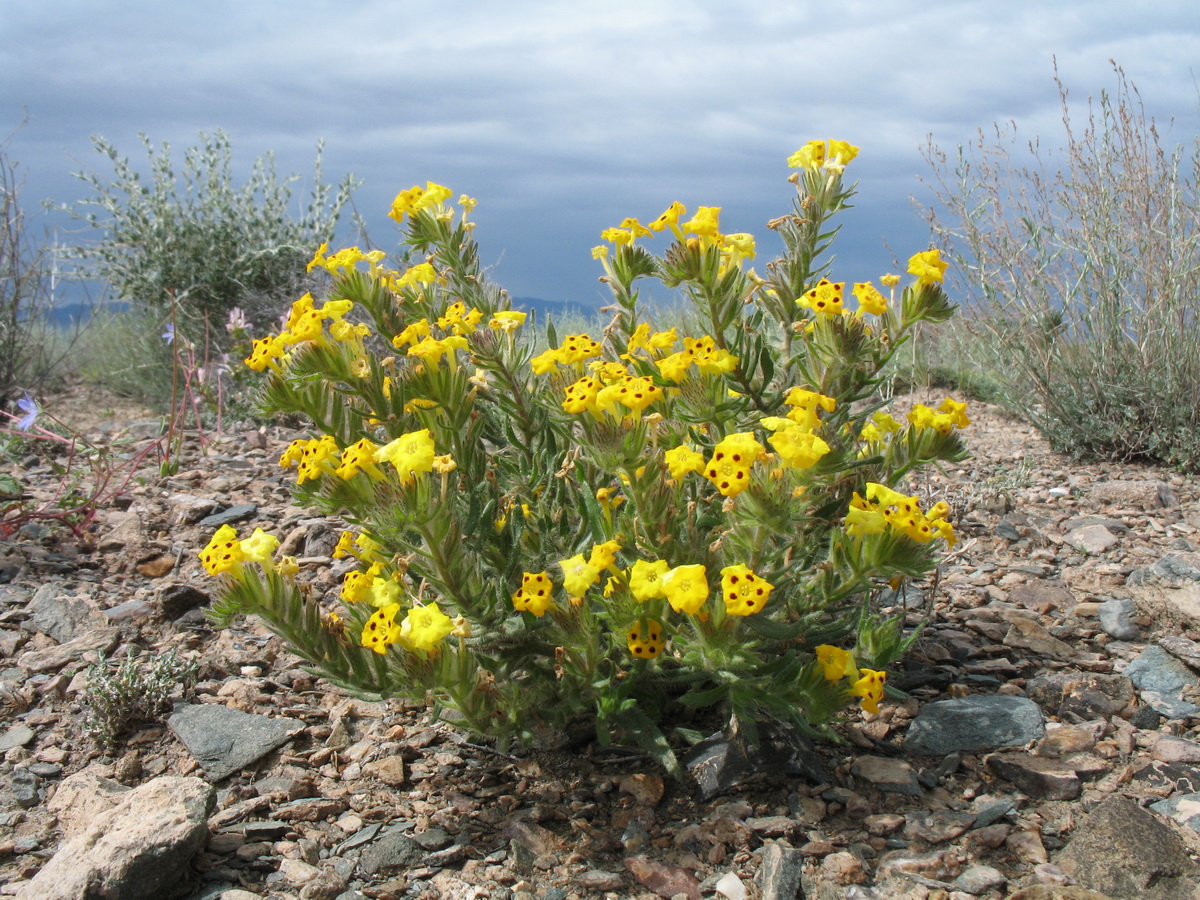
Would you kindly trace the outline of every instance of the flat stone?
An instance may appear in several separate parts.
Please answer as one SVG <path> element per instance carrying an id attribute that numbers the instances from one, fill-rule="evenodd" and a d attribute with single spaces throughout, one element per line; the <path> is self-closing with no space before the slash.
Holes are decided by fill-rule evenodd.
<path id="1" fill-rule="evenodd" d="M 207 516 L 213 513 L 219 504 L 215 499 L 198 497 L 186 494 L 172 494 L 167 498 L 167 502 L 174 512 L 174 522 L 178 525 L 189 525 L 197 523 Z"/>
<path id="2" fill-rule="evenodd" d="M 820 755 L 810 740 L 793 728 L 769 720 L 757 723 L 758 741 L 753 743 L 745 740 L 736 722 L 729 731 L 716 733 L 695 745 L 682 762 L 695 780 L 700 798 L 706 800 L 731 789 L 747 779 L 764 774 L 800 777 L 814 784 L 826 782 L 827 778 Z"/>
<path id="3" fill-rule="evenodd" d="M 1154 759 L 1170 763 L 1176 763 L 1195 764 L 1200 763 L 1200 743 L 1179 737 L 1161 734 L 1150 748 L 1150 755 Z"/>
<path id="4" fill-rule="evenodd" d="M 1179 504 L 1177 496 L 1167 483 L 1160 480 L 1131 480 L 1129 481 L 1110 481 L 1093 483 L 1088 489 L 1089 496 L 1097 502 L 1129 508 L 1137 508 L 1148 511 L 1156 509 L 1173 507 Z"/>
<path id="5" fill-rule="evenodd" d="M 983 865 L 974 865 L 963 871 L 955 880 L 954 885 L 959 890 L 974 895 L 982 894 L 993 888 L 997 888 L 1007 883 L 1007 877 L 997 869 L 991 866 Z"/>
<path id="6" fill-rule="evenodd" d="M 1081 886 L 1117 897 L 1135 897 L 1146 900 L 1193 900 L 1199 883 L 1200 867 L 1190 858 L 1183 840 L 1169 825 L 1127 797 L 1111 796 L 1094 809 L 1072 832 L 1070 842 L 1056 859 L 1057 865 Z"/>
<path id="7" fill-rule="evenodd" d="M 359 860 L 359 871 L 367 875 L 385 875 L 400 871 L 414 865 L 424 856 L 425 852 L 413 839 L 395 827 L 384 832 L 368 847 L 362 853 Z"/>
<path id="8" fill-rule="evenodd" d="M 1033 579 L 1023 584 L 1018 585 L 1010 591 L 1008 597 L 1009 601 L 1044 614 L 1056 609 L 1066 611 L 1074 608 L 1077 604 L 1073 592 L 1061 582 L 1038 579 Z"/>
<path id="9" fill-rule="evenodd" d="M 1140 698 L 1159 713 L 1169 718 L 1183 718 L 1200 716 L 1200 705 L 1186 700 L 1185 695 L 1200 698 L 1200 678 L 1174 657 L 1155 644 L 1148 647 L 1127 666 L 1125 673 L 1138 689 Z"/>
<path id="10" fill-rule="evenodd" d="M 35 738 L 37 732 L 21 722 L 10 727 L 0 738 L 0 754 L 16 747 L 24 746 Z"/>
<path id="11" fill-rule="evenodd" d="M 908 751 L 919 754 L 941 756 L 957 751 L 977 751 L 1024 745 L 1044 735 L 1044 720 L 1039 707 L 1028 698 L 1004 695 L 971 695 L 967 697 L 934 702 L 923 706 L 909 727 L 904 745 Z"/>
<path id="12" fill-rule="evenodd" d="M 702 893 L 699 881 L 694 874 L 680 867 L 666 864 L 644 856 L 635 856 L 624 859 L 625 866 L 643 886 L 664 898 L 673 898 L 680 894 L 691 900 L 700 900 Z"/>
<path id="13" fill-rule="evenodd" d="M 27 606 L 29 616 L 23 624 L 24 628 L 47 635 L 63 645 L 90 630 L 103 626 L 105 622 L 101 614 L 84 600 L 67 596 L 58 584 L 44 584 L 37 590 Z"/>
<path id="14" fill-rule="evenodd" d="M 1189 793 L 1176 796 L 1150 804 L 1149 808 L 1159 814 L 1172 819 L 1180 824 L 1200 833 L 1200 793 Z"/>
<path id="15" fill-rule="evenodd" d="M 304 722 L 284 717 L 274 718 L 241 712 L 218 704 L 196 704 L 178 703 L 168 722 L 168 726 L 198 761 L 210 779 L 218 781 L 253 763 L 278 747 L 303 730 Z"/>
<path id="16" fill-rule="evenodd" d="M 259 507 L 255 504 L 239 504 L 227 508 L 219 512 L 206 516 L 197 523 L 200 529 L 206 532 L 211 529 L 215 530 L 223 525 L 236 523 L 250 518 L 257 514 Z"/>
<path id="17" fill-rule="evenodd" d="M 1200 555 L 1193 552 L 1170 552 L 1154 563 L 1134 569 L 1126 578 L 1126 585 L 1141 612 L 1158 620 L 1181 621 L 1191 626 L 1200 625 Z"/>
<path id="18" fill-rule="evenodd" d="M 1005 646 L 1029 650 L 1040 655 L 1069 658 L 1075 654 L 1072 647 L 1052 635 L 1038 622 L 1024 616 L 1010 616 L 1008 622 L 1009 628 L 1002 641 Z"/>
<path id="19" fill-rule="evenodd" d="M 207 838 L 207 817 L 216 797 L 211 787 L 199 779 L 163 776 L 127 792 L 116 806 L 97 815 L 79 834 L 65 841 L 22 892 L 22 900 L 59 900 L 99 896 L 100 885 L 105 895 L 131 900 L 156 900 L 170 895 L 186 876 L 190 862 Z"/>
<path id="20" fill-rule="evenodd" d="M 100 628 L 87 632 L 65 643 L 39 650 L 26 651 L 17 660 L 18 665 L 35 673 L 60 668 L 90 651 L 110 652 L 120 639 L 120 631 L 115 628 Z"/>
<path id="21" fill-rule="evenodd" d="M 1098 608 L 1098 612 L 1101 628 L 1109 635 L 1118 640 L 1130 641 L 1135 640 L 1139 637 L 1141 631 L 1135 620 L 1138 614 L 1134 602 L 1130 597 L 1103 602 Z"/>
<path id="22" fill-rule="evenodd" d="M 921 797 L 922 791 L 913 767 L 907 762 L 897 759 L 873 756 L 861 756 L 854 760 L 851 771 L 854 776 L 875 786 L 881 791 L 897 793 L 914 797 Z"/>
<path id="23" fill-rule="evenodd" d="M 212 599 L 209 594 L 191 585 L 179 583 L 170 583 L 162 586 L 157 593 L 157 600 L 162 612 L 163 616 L 172 621 L 192 610 L 208 604 Z"/>
<path id="24" fill-rule="evenodd" d="M 957 812 L 949 809 L 909 814 L 906 818 L 904 837 L 910 840 L 919 840 L 929 844 L 941 844 L 955 839 L 971 828 L 975 821 L 975 816 L 969 813 Z"/>
<path id="25" fill-rule="evenodd" d="M 1026 685 L 1026 694 L 1050 714 L 1061 719 L 1076 716 L 1085 721 L 1117 715 L 1133 702 L 1135 695 L 1132 682 L 1125 674 L 1056 672 L 1035 676 Z"/>
<path id="26" fill-rule="evenodd" d="M 1073 885 L 1065 885 L 1049 884 L 1047 885 L 1034 885 L 1023 888 L 1011 894 L 1006 900 L 1115 900 L 1106 894 Z"/>
<path id="27" fill-rule="evenodd" d="M 1076 549 L 1089 555 L 1099 555 L 1119 542 L 1119 538 L 1103 525 L 1096 524 L 1075 529 L 1066 536 L 1066 542 Z"/>
<path id="28" fill-rule="evenodd" d="M 1082 790 L 1082 783 L 1077 773 L 1071 768 L 1059 762 L 1022 753 L 997 753 L 987 757 L 986 764 L 992 771 L 1017 786 L 1022 792 L 1035 799 L 1054 800 L 1073 800 L 1078 798 Z"/>
<path id="29" fill-rule="evenodd" d="M 16 803 L 21 807 L 27 809 L 37 806 L 39 802 L 38 779 L 34 773 L 25 768 L 18 768 L 13 771 L 11 777 L 11 790 Z"/>

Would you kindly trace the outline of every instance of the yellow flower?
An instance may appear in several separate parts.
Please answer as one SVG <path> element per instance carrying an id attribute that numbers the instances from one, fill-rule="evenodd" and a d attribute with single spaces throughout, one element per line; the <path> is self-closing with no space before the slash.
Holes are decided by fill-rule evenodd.
<path id="1" fill-rule="evenodd" d="M 704 472 L 704 457 L 698 452 L 685 445 L 680 445 L 665 452 L 664 459 L 671 477 L 677 481 L 681 480 L 686 473 L 693 472 Z"/>
<path id="2" fill-rule="evenodd" d="M 408 356 L 421 358 L 428 366 L 436 366 L 443 357 L 450 356 L 455 349 L 466 349 L 468 343 L 466 338 L 458 335 L 452 335 L 439 340 L 427 336 L 407 351 Z"/>
<path id="3" fill-rule="evenodd" d="M 401 627 L 400 640 L 414 649 L 431 655 L 437 650 L 437 644 L 455 629 L 454 621 L 442 613 L 436 602 L 423 606 L 415 606 L 409 610 Z"/>
<path id="4" fill-rule="evenodd" d="M 751 464 L 765 454 L 765 448 L 755 440 L 751 432 L 731 434 L 716 445 L 704 471 L 704 475 L 714 484 L 723 496 L 732 497 L 744 491 L 749 484 Z"/>
<path id="5" fill-rule="evenodd" d="M 564 365 L 571 365 L 589 358 L 600 356 L 602 351 L 601 345 L 586 334 L 568 335 L 558 349 L 558 357 L 557 361 Z"/>
<path id="6" fill-rule="evenodd" d="M 638 412 L 644 411 L 646 407 L 662 396 L 662 390 L 658 387 L 647 377 L 628 378 L 616 389 L 616 399 L 631 410 Z"/>
<path id="7" fill-rule="evenodd" d="M 334 459 L 338 453 L 336 441 L 331 435 L 325 435 L 318 439 L 310 440 L 306 442 L 300 454 L 300 459 L 297 468 L 297 483 L 302 484 L 308 480 L 316 480 L 323 472 L 333 473 L 336 469 Z"/>
<path id="8" fill-rule="evenodd" d="M 859 302 L 859 315 L 866 313 L 877 315 L 883 315 L 887 309 L 887 300 L 870 282 L 854 283 L 853 294 Z"/>
<path id="9" fill-rule="evenodd" d="M 562 560 L 559 564 L 563 572 L 563 587 L 570 596 L 581 597 L 594 585 L 598 582 L 601 569 L 588 560 L 580 553 L 573 557 Z"/>
<path id="10" fill-rule="evenodd" d="M 694 363 L 693 354 L 689 351 L 682 351 L 654 361 L 663 377 L 674 382 L 683 382 L 687 369 Z"/>
<path id="11" fill-rule="evenodd" d="M 671 568 L 665 560 L 648 561 L 644 560 L 636 560 L 629 572 L 629 587 L 635 598 L 640 602 L 644 602 L 665 596 L 665 592 L 662 578 Z"/>
<path id="12" fill-rule="evenodd" d="M 307 265 L 306 272 L 311 273 L 315 267 L 324 267 L 325 254 L 328 249 L 328 242 L 323 242 L 319 247 L 310 261 Z"/>
<path id="13" fill-rule="evenodd" d="M 829 316 L 840 315 L 843 308 L 844 282 L 833 283 L 825 279 L 821 279 L 816 286 L 808 291 L 796 301 L 797 305 L 811 309 L 815 313 Z"/>
<path id="14" fill-rule="evenodd" d="M 429 429 L 422 430 L 403 435 L 376 450 L 374 457 L 376 462 L 390 462 L 396 469 L 400 476 L 402 483 L 407 484 L 414 480 L 413 476 L 432 471 L 435 454 L 435 448 Z"/>
<path id="15" fill-rule="evenodd" d="M 948 262 L 942 260 L 938 248 L 914 254 L 909 261 L 908 272 L 917 277 L 919 286 L 943 281 L 945 271 L 948 267 Z"/>
<path id="16" fill-rule="evenodd" d="M 826 169 L 840 171 L 857 156 L 860 148 L 845 141 L 831 139 L 828 143 L 828 158 L 825 164 Z"/>
<path id="17" fill-rule="evenodd" d="M 240 540 L 239 544 L 243 560 L 249 562 L 256 562 L 266 567 L 273 567 L 273 556 L 279 542 L 277 538 L 265 532 L 260 528 L 256 528 L 249 539 Z"/>
<path id="18" fill-rule="evenodd" d="M 540 618 L 545 614 L 552 604 L 553 585 L 546 571 L 539 573 L 524 573 L 521 588 L 513 594 L 512 601 L 515 609 L 519 611 L 527 611 Z"/>
<path id="19" fill-rule="evenodd" d="M 861 705 L 864 711 L 873 714 L 878 713 L 878 703 L 883 697 L 886 678 L 886 672 L 873 670 L 864 668 L 860 670 L 860 678 L 850 687 L 850 694 L 861 698 Z"/>
<path id="20" fill-rule="evenodd" d="M 824 164 L 826 156 L 826 149 L 825 142 L 821 140 L 810 140 L 788 158 L 787 165 L 792 168 L 819 168 Z"/>
<path id="21" fill-rule="evenodd" d="M 682 224 L 682 228 L 685 233 L 694 234 L 701 238 L 716 239 L 719 234 L 719 217 L 722 207 L 708 207 L 700 206 L 696 211 L 692 219 Z"/>
<path id="22" fill-rule="evenodd" d="M 352 570 L 345 573 L 340 590 L 341 596 L 344 602 L 349 603 L 371 602 L 374 596 L 373 590 L 374 582 L 378 577 L 382 569 L 382 562 L 373 562 L 366 571 Z"/>
<path id="23" fill-rule="evenodd" d="M 410 324 L 401 332 L 393 338 L 392 344 L 395 349 L 402 349 L 408 345 L 415 345 L 431 333 L 430 325 L 428 319 L 423 318 Z"/>
<path id="24" fill-rule="evenodd" d="M 653 619 L 648 619 L 643 622 L 635 622 L 630 628 L 627 635 L 627 644 L 632 655 L 641 659 L 653 659 L 660 655 L 665 646 L 664 630 L 661 623 Z"/>
<path id="25" fill-rule="evenodd" d="M 966 414 L 967 402 L 957 402 L 950 398 L 946 398 L 938 408 L 938 412 L 949 416 L 951 422 L 955 427 L 962 428 L 969 426 L 972 423 Z"/>
<path id="26" fill-rule="evenodd" d="M 830 645 L 824 644 L 815 648 L 815 655 L 818 662 L 822 665 L 824 678 L 832 682 L 847 678 L 856 681 L 859 677 L 858 669 L 855 665 L 853 656 L 849 651 Z"/>
<path id="27" fill-rule="evenodd" d="M 854 491 L 844 522 L 845 529 L 848 534 L 859 537 L 870 534 L 883 534 L 887 528 L 887 518 L 882 512 Z"/>
<path id="28" fill-rule="evenodd" d="M 619 246 L 633 244 L 634 236 L 629 230 L 613 227 L 603 230 L 600 235 L 601 239 L 612 243 Z"/>
<path id="29" fill-rule="evenodd" d="M 598 380 L 589 376 L 584 376 L 574 383 L 566 387 L 562 407 L 567 413 L 574 414 L 582 413 L 595 403 L 601 384 Z"/>
<path id="30" fill-rule="evenodd" d="M 444 455 L 439 455 L 434 457 L 432 465 L 433 470 L 442 475 L 446 475 L 454 471 L 457 467 L 457 463 L 449 453 Z"/>
<path id="31" fill-rule="evenodd" d="M 883 285 L 892 288 L 898 285 L 901 279 L 899 275 L 889 273 L 880 276 L 880 280 Z"/>
<path id="32" fill-rule="evenodd" d="M 738 363 L 738 358 L 727 351 L 717 347 L 713 338 L 707 335 L 698 339 L 684 338 L 684 352 L 691 354 L 691 359 L 703 374 L 726 374 L 733 371 Z"/>
<path id="33" fill-rule="evenodd" d="M 268 366 L 277 372 L 282 372 L 278 360 L 284 358 L 286 353 L 286 347 L 280 337 L 272 335 L 253 341 L 251 353 L 243 362 L 254 371 L 263 372 Z"/>
<path id="34" fill-rule="evenodd" d="M 501 331 L 505 333 L 510 333 L 514 331 L 526 321 L 527 313 L 521 311 L 507 310 L 502 310 L 496 312 L 489 322 L 489 327 L 495 330 Z"/>
<path id="35" fill-rule="evenodd" d="M 623 548 L 616 540 L 610 540 L 593 546 L 588 561 L 598 572 L 615 567 L 616 554 Z"/>
<path id="36" fill-rule="evenodd" d="M 795 424 L 775 432 L 768 440 L 788 466 L 806 469 L 814 465 L 831 450 L 830 446 L 818 436 Z"/>
<path id="37" fill-rule="evenodd" d="M 394 620 L 400 608 L 400 603 L 391 603 L 373 613 L 364 626 L 361 642 L 363 646 L 383 655 L 388 645 L 398 643 L 401 637 L 401 627 L 396 624 Z"/>
<path id="38" fill-rule="evenodd" d="M 214 534 L 207 546 L 199 553 L 199 557 L 208 574 L 215 576 L 228 571 L 239 574 L 244 556 L 241 544 L 237 539 L 236 530 L 229 525 L 222 525 Z"/>
<path id="39" fill-rule="evenodd" d="M 277 574 L 286 579 L 293 580 L 299 572 L 299 567 L 295 556 L 282 556 L 276 564 L 276 570 Z"/>
<path id="40" fill-rule="evenodd" d="M 660 232 L 669 227 L 676 227 L 681 216 L 686 214 L 686 208 L 679 201 L 674 201 L 663 213 L 647 226 L 651 231 Z"/>
<path id="41" fill-rule="evenodd" d="M 672 568 L 661 579 L 666 598 L 671 607 L 677 612 L 695 616 L 704 605 L 709 594 L 705 565 L 695 565 L 683 565 Z"/>
<path id="42" fill-rule="evenodd" d="M 722 594 L 728 615 L 747 616 L 756 613 L 764 607 L 773 588 L 771 584 L 758 576 L 743 563 L 725 567 L 721 570 L 722 578 Z"/>
<path id="43" fill-rule="evenodd" d="M 383 480 L 384 476 L 375 464 L 375 452 L 379 449 L 370 439 L 364 438 L 347 447 L 342 453 L 340 465 L 335 469 L 335 473 L 344 480 L 348 480 L 360 471 L 365 471 L 373 480 Z"/>
<path id="44" fill-rule="evenodd" d="M 535 374 L 545 374 L 553 370 L 560 361 L 560 354 L 558 348 L 551 348 L 533 357 L 530 361 L 531 370 Z"/>
<path id="45" fill-rule="evenodd" d="M 591 250 L 591 255 L 593 259 L 600 259 L 602 260 L 607 258 L 609 251 L 609 247 L 606 245 L 596 245 Z"/>

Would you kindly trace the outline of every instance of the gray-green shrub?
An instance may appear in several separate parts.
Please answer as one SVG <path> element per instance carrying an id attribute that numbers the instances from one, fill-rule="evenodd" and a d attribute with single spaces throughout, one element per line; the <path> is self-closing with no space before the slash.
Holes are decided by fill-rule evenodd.
<path id="1" fill-rule="evenodd" d="M 208 318 L 217 326 L 235 305 L 249 312 L 272 312 L 302 292 L 307 281 L 306 266 L 316 245 L 332 239 L 338 218 L 360 181 L 347 174 L 335 188 L 322 180 L 322 147 L 318 145 L 310 198 L 297 216 L 292 191 L 301 176 L 278 177 L 272 153 L 257 158 L 245 183 L 238 187 L 234 181 L 230 140 L 221 130 L 211 135 L 200 133 L 200 144 L 184 150 L 182 176 L 176 174 L 169 144 L 163 143 L 157 151 L 147 136 L 141 135 L 149 166 L 148 180 L 103 137 L 93 137 L 94 147 L 112 164 L 111 178 L 88 172 L 74 173 L 96 192 L 69 210 L 101 232 L 97 240 L 76 247 L 76 257 L 109 286 L 116 298 L 137 307 L 164 311 L 173 299 L 183 310 Z"/>
<path id="2" fill-rule="evenodd" d="M 1200 306 L 1200 140 L 1187 147 L 1169 145 L 1145 111 L 1139 93 L 1116 66 L 1116 90 L 1088 101 L 1083 124 L 1073 122 L 1067 91 L 1056 74 L 1062 107 L 1066 145 L 1051 153 L 1036 138 L 1025 143 L 1014 124 L 997 125 L 951 155 L 930 144 L 925 155 L 932 168 L 935 205 L 928 212 L 934 233 L 955 261 L 948 276 L 968 299 L 964 321 L 971 334 L 964 346 L 988 381 L 999 385 L 1004 403 L 1034 423 L 1059 450 L 1123 459 L 1147 459 L 1197 470 L 1200 462 L 1200 343 L 1195 336 Z"/>

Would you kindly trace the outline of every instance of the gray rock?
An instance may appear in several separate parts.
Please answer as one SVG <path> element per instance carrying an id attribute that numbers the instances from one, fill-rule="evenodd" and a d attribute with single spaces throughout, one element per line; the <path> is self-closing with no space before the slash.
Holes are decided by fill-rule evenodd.
<path id="1" fill-rule="evenodd" d="M 1162 715 L 1171 718 L 1200 717 L 1200 706 L 1184 699 L 1185 690 L 1193 696 L 1200 696 L 1200 679 L 1182 663 L 1157 645 L 1146 648 L 1126 669 L 1126 674 L 1138 690 L 1142 700 Z"/>
<path id="2" fill-rule="evenodd" d="M 1041 579 L 1033 579 L 1023 584 L 1018 585 L 1009 592 L 1008 601 L 1041 612 L 1056 609 L 1066 611 L 1074 608 L 1077 603 L 1074 593 L 1061 582 Z"/>
<path id="3" fill-rule="evenodd" d="M 1200 669 L 1200 643 L 1177 635 L 1160 635 L 1155 642 L 1159 645 L 1193 669 Z"/>
<path id="4" fill-rule="evenodd" d="M 179 493 L 170 495 L 167 499 L 167 503 L 174 511 L 174 522 L 178 525 L 186 525 L 195 524 L 205 517 L 213 513 L 218 505 L 217 501 L 211 498 L 203 498 L 185 494 Z"/>
<path id="5" fill-rule="evenodd" d="M 957 751 L 976 751 L 1023 745 L 1040 738 L 1044 733 L 1044 719 L 1038 706 L 1027 698 L 1002 695 L 973 695 L 967 697 L 936 702 L 923 706 L 909 728 L 905 741 L 906 750 L 917 754 L 942 756 Z"/>
<path id="6" fill-rule="evenodd" d="M 1101 627 L 1104 631 L 1115 639 L 1128 641 L 1136 640 L 1140 634 L 1140 629 L 1134 620 L 1138 616 L 1133 600 L 1128 598 L 1105 601 L 1098 607 L 1098 611 Z"/>
<path id="7" fill-rule="evenodd" d="M 1110 531 L 1104 525 L 1096 524 L 1074 529 L 1066 537 L 1066 542 L 1079 551 L 1091 555 L 1097 555 L 1109 549 L 1118 542 L 1119 538 Z"/>
<path id="8" fill-rule="evenodd" d="M 1102 802 L 1073 831 L 1069 845 L 1054 859 L 1057 865 L 1081 886 L 1116 897 L 1136 897 L 1142 900 L 1194 900 L 1200 879 L 1200 867 L 1189 856 L 1182 838 L 1169 825 L 1128 798 L 1113 795 Z"/>
<path id="9" fill-rule="evenodd" d="M 1172 552 L 1150 565 L 1139 567 L 1127 576 L 1126 585 L 1139 609 L 1157 619 L 1181 620 L 1191 625 L 1200 624 L 1200 554 L 1192 552 Z"/>
<path id="10" fill-rule="evenodd" d="M 1167 483 L 1160 480 L 1137 480 L 1135 481 L 1118 481 L 1098 482 L 1090 486 L 1088 493 L 1092 499 L 1102 503 L 1147 510 L 1176 506 L 1180 503 L 1173 490 Z"/>
<path id="11" fill-rule="evenodd" d="M 956 878 L 954 884 L 958 890 L 975 895 L 982 894 L 991 889 L 1004 885 L 1007 880 L 1005 875 L 993 867 L 985 865 L 973 865 Z"/>
<path id="12" fill-rule="evenodd" d="M 1150 804 L 1149 808 L 1158 813 L 1174 820 L 1180 824 L 1200 833 L 1200 793 L 1189 793 L 1176 796 Z"/>
<path id="13" fill-rule="evenodd" d="M 757 723 L 758 740 L 753 742 L 746 740 L 736 719 L 728 731 L 715 733 L 697 744 L 682 762 L 696 782 L 701 799 L 708 800 L 750 778 L 761 774 L 784 775 L 804 778 L 813 783 L 821 783 L 827 780 L 822 762 L 811 741 L 793 728 L 768 720 Z"/>
<path id="14" fill-rule="evenodd" d="M 65 838 L 72 839 L 88 828 L 101 814 L 109 811 L 120 804 L 130 789 L 114 780 L 97 775 L 93 772 L 85 770 L 70 776 L 63 781 L 48 804 L 48 810 L 56 816 L 59 827 Z"/>
<path id="15" fill-rule="evenodd" d="M 37 805 L 39 801 L 37 776 L 26 768 L 19 768 L 13 771 L 11 778 L 11 786 L 15 801 L 23 808 L 28 809 Z"/>
<path id="16" fill-rule="evenodd" d="M 128 792 L 114 808 L 100 813 L 82 832 L 65 842 L 25 888 L 21 900 L 86 900 L 101 896 L 120 897 L 124 900 L 158 900 L 171 894 L 185 876 L 191 860 L 200 849 L 207 835 L 207 818 L 215 799 L 214 790 L 198 778 L 162 776 Z"/>
<path id="17" fill-rule="evenodd" d="M 104 625 L 105 621 L 102 615 L 83 600 L 67 596 L 59 585 L 53 584 L 44 584 L 36 591 L 27 608 L 30 615 L 22 627 L 47 635 L 63 645 L 87 631 Z"/>
<path id="18" fill-rule="evenodd" d="M 1070 721 L 1073 715 L 1085 720 L 1105 718 L 1118 714 L 1132 703 L 1135 696 L 1132 682 L 1127 675 L 1102 673 L 1075 673 L 1059 672 L 1034 676 L 1026 686 L 1026 695 L 1053 716 Z"/>
<path id="19" fill-rule="evenodd" d="M 209 594 L 191 585 L 177 583 L 164 585 L 158 592 L 158 602 L 164 617 L 172 621 L 192 610 L 209 603 L 211 599 Z"/>
<path id="20" fill-rule="evenodd" d="M 766 845 L 762 852 L 759 876 L 762 900 L 793 900 L 800 895 L 802 874 L 804 866 L 804 856 L 797 850 L 783 847 L 773 842 Z"/>
<path id="21" fill-rule="evenodd" d="M 284 717 L 275 718 L 245 713 L 217 704 L 197 705 L 179 702 L 168 721 L 168 726 L 199 762 L 210 780 L 218 781 L 253 763 L 281 745 L 304 729 L 303 721 Z"/>
<path id="22" fill-rule="evenodd" d="M 916 774 L 912 766 L 903 760 L 872 756 L 861 756 L 854 760 L 851 771 L 854 776 L 877 787 L 880 791 L 898 793 L 914 797 L 920 797 L 922 793 Z"/>
<path id="23" fill-rule="evenodd" d="M 126 512 L 116 513 L 109 517 L 109 523 L 113 528 L 98 542 L 98 549 L 102 551 L 113 551 L 122 550 L 140 544 L 143 538 L 143 530 L 140 513 L 132 510 Z"/>
<path id="24" fill-rule="evenodd" d="M 425 852 L 413 839 L 405 834 L 398 828 L 391 828 L 381 834 L 379 838 L 363 851 L 359 861 L 359 871 L 366 875 L 389 874 L 414 865 L 424 856 Z"/>
<path id="25" fill-rule="evenodd" d="M 208 530 L 215 530 L 223 525 L 236 523 L 252 517 L 257 513 L 259 507 L 255 504 L 240 504 L 229 507 L 222 511 L 205 517 L 198 522 L 200 529 L 207 534 Z"/>
<path id="26" fill-rule="evenodd" d="M 10 727 L 0 738 L 0 753 L 5 752 L 13 748 L 23 746 L 33 740 L 36 735 L 33 729 L 21 722 Z"/>
<path id="27" fill-rule="evenodd" d="M 120 631 L 115 628 L 100 628 L 87 632 L 65 643 L 39 650 L 26 651 L 16 660 L 20 667 L 36 672 L 40 672 L 60 668 L 89 651 L 97 650 L 106 653 L 112 650 L 120 639 Z"/>
<path id="28" fill-rule="evenodd" d="M 1037 757 L 1022 753 L 999 753 L 988 756 L 986 761 L 988 768 L 1015 785 L 1024 793 L 1032 798 L 1048 800 L 1073 800 L 1079 798 L 1083 785 L 1075 770 L 1058 761 Z"/>

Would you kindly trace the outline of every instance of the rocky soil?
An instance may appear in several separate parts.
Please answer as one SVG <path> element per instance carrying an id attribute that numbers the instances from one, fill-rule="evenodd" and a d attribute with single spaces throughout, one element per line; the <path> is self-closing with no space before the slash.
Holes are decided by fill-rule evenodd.
<path id="1" fill-rule="evenodd" d="M 294 434 L 281 428 L 235 433 L 188 457 L 177 475 L 136 482 L 101 515 L 89 539 L 35 524 L 0 544 L 0 895 L 31 898 L 111 896 L 202 900 L 408 898 L 555 900 L 574 898 L 902 898 L 1195 897 L 1200 884 L 1200 554 L 1200 490 L 1174 473 L 1132 465 L 1085 465 L 1057 456 L 1027 427 L 974 403 L 970 463 L 925 478 L 918 489 L 955 505 L 962 540 L 933 583 L 907 597 L 913 621 L 928 607 L 933 617 L 905 668 L 890 680 L 910 695 L 845 723 L 845 744 L 808 748 L 795 735 L 777 734 L 762 748 L 718 737 L 692 760 L 696 780 L 672 782 L 639 754 L 591 747 L 502 753 L 429 718 L 424 708 L 356 699 L 319 681 L 253 620 L 217 631 L 203 617 L 211 587 L 194 554 L 223 520 L 280 534 L 318 595 L 338 583 L 342 569 L 329 556 L 339 526 L 293 506 L 277 457 Z M 178 699 L 168 721 L 132 730 L 105 756 L 83 727 L 87 669 L 102 654 L 159 660 L 171 649 L 200 665 L 195 691 Z M 46 406 L 89 432 L 145 434 L 147 413 L 81 394 Z M 17 465 L 36 493 L 49 493 L 59 477 L 30 458 Z"/>

